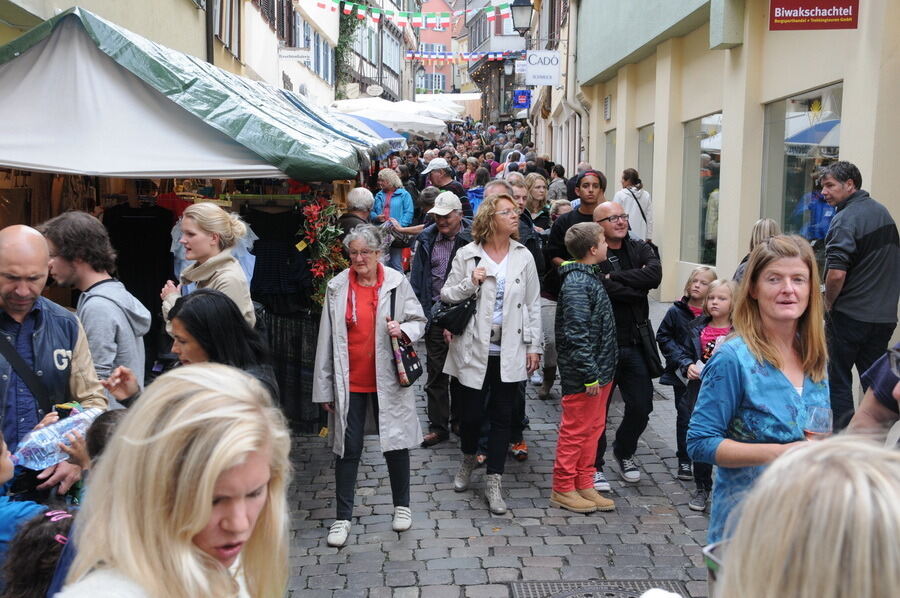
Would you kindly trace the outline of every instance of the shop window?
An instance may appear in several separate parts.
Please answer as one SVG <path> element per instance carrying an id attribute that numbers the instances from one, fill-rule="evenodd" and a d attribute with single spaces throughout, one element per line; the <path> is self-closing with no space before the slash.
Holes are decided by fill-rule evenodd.
<path id="1" fill-rule="evenodd" d="M 638 129 L 639 138 L 638 141 L 638 160 L 637 169 L 643 185 L 643 188 L 652 193 L 653 166 L 654 148 L 654 125 L 652 124 Z"/>
<path id="2" fill-rule="evenodd" d="M 718 113 L 684 123 L 684 158 L 682 204 L 682 227 L 681 260 L 688 262 L 712 265 L 716 264 L 719 205 L 719 177 L 721 161 L 722 135 L 722 114 Z"/>
<path id="3" fill-rule="evenodd" d="M 798 234 L 811 241 L 821 268 L 824 261 L 824 238 L 835 210 L 823 201 L 816 179 L 818 169 L 839 159 L 842 93 L 843 85 L 839 83 L 768 104 L 765 109 L 763 187 L 762 194 L 762 216 L 774 219 L 786 234 Z"/>
<path id="4" fill-rule="evenodd" d="M 213 0 L 213 15 L 214 31 L 215 35 L 223 44 L 235 57 L 240 58 L 240 45 L 241 5 L 240 0 Z"/>
<path id="5" fill-rule="evenodd" d="M 605 158 L 604 173 L 607 178 L 607 183 L 609 199 L 611 199 L 615 188 L 615 184 L 611 184 L 610 181 L 615 181 L 617 176 L 615 172 L 616 136 L 616 129 L 607 132 L 605 136 Z"/>

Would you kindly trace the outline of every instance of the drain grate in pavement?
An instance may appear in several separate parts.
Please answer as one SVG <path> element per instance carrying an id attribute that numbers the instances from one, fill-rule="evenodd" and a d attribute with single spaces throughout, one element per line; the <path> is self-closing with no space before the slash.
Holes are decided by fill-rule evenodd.
<path id="1" fill-rule="evenodd" d="M 688 593 L 683 583 L 679 581 L 623 580 L 590 580 L 588 581 L 546 581 L 524 582 L 510 582 L 511 598 L 637 598 L 644 592 L 653 588 L 657 588 L 676 593 L 686 597 Z"/>

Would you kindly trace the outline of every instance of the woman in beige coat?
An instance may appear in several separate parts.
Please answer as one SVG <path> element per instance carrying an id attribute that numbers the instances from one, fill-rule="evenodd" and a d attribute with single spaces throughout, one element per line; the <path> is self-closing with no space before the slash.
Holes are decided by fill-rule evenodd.
<path id="1" fill-rule="evenodd" d="M 210 288 L 222 292 L 235 302 L 248 324 L 253 327 L 256 321 L 248 280 L 237 260 L 232 255 L 232 248 L 247 232 L 247 225 L 235 214 L 231 214 L 213 203 L 198 203 L 187 208 L 183 215 L 181 244 L 185 247 L 187 260 L 195 260 L 194 264 L 181 273 L 181 284 L 177 285 L 172 281 L 167 281 L 161 292 L 163 316 L 167 320 L 168 313 L 182 293 L 182 286 L 193 283 L 199 288 Z M 167 326 L 167 330 L 171 333 L 171 328 Z"/>
<path id="2" fill-rule="evenodd" d="M 337 508 L 336 520 L 330 528 L 327 541 L 330 546 L 343 546 L 348 538 L 353 507 L 357 473 L 365 433 L 378 433 L 388 468 L 394 505 L 393 529 L 398 532 L 408 530 L 412 522 L 409 506 L 410 464 L 408 449 L 421 444 L 422 433 L 415 406 L 413 387 L 402 388 L 398 383 L 390 337 L 405 335 L 412 341 L 419 339 L 424 331 L 426 319 L 410 284 L 403 274 L 380 264 L 382 236 L 377 227 L 364 223 L 350 231 L 343 241 L 352 265 L 329 281 L 320 325 L 316 357 L 313 402 L 321 403 L 329 413 L 329 429 L 334 452 L 337 456 L 335 471 Z M 391 297 L 394 296 L 394 310 L 391 314 Z"/>
<path id="3" fill-rule="evenodd" d="M 509 440 L 512 411 L 518 392 L 518 384 L 538 368 L 542 343 L 540 297 L 540 286 L 534 261 L 529 250 L 517 241 L 519 213 L 512 197 L 506 194 L 496 194 L 487 197 L 480 205 L 472 226 L 473 242 L 460 249 L 454 258 L 450 273 L 441 292 L 441 301 L 455 305 L 478 292 L 476 311 L 463 334 L 452 338 L 443 371 L 454 378 L 451 388 L 452 401 L 459 403 L 461 445 L 463 460 L 454 479 L 454 489 L 460 493 L 468 488 L 475 464 L 479 433 L 485 415 L 490 419 L 486 480 L 486 498 L 492 513 L 503 514 L 507 510 L 502 496 L 501 481 Z M 487 399 L 487 415 L 483 410 Z"/>

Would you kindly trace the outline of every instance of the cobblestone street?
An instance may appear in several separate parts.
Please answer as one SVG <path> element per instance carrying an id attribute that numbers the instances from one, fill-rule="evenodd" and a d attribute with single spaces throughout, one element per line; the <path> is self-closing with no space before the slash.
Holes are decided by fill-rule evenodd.
<path id="1" fill-rule="evenodd" d="M 509 458 L 503 480 L 509 511 L 505 516 L 491 516 L 483 498 L 483 468 L 474 475 L 472 490 L 458 494 L 452 490 L 452 480 L 460 455 L 455 437 L 433 448 L 411 450 L 413 529 L 399 535 L 391 530 L 392 507 L 387 471 L 375 437 L 368 438 L 359 476 L 353 526 L 347 546 L 341 549 L 327 547 L 325 537 L 334 516 L 333 456 L 324 439 L 314 435 L 295 436 L 293 454 L 295 478 L 291 496 L 293 519 L 290 590 L 293 596 L 405 596 L 438 597 L 510 596 L 508 582 L 529 581 L 609 579 L 622 580 L 681 580 L 693 597 L 706 596 L 705 572 L 700 557 L 708 517 L 687 509 L 692 484 L 674 480 L 674 404 L 658 391 L 650 424 L 636 454 L 643 474 L 640 483 L 626 486 L 613 467 L 607 466 L 616 512 L 579 515 L 548 506 L 560 400 L 540 401 L 529 384 L 528 415 L 531 427 L 525 433 L 530 458 L 522 463 Z M 608 425 L 613 432 L 622 416 L 622 401 L 615 395 Z M 669 304 L 653 304 L 654 318 L 657 322 Z M 421 422 L 426 423 L 424 392 L 419 389 Z"/>

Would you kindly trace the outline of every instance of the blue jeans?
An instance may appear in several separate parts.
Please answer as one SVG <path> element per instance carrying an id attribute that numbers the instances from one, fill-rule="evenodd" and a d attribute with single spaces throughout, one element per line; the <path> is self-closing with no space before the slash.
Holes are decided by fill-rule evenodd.
<path id="1" fill-rule="evenodd" d="M 393 248 L 392 246 L 389 250 L 389 253 L 387 265 L 392 268 L 400 272 L 404 272 L 402 262 L 402 258 L 403 248 Z"/>
<path id="2" fill-rule="evenodd" d="M 631 458 L 636 451 L 638 440 L 649 422 L 649 416 L 653 409 L 653 386 L 640 345 L 620 346 L 613 388 L 618 387 L 625 404 L 624 416 L 616 432 L 613 450 L 615 456 L 620 459 Z M 599 471 L 603 466 L 606 447 L 606 429 L 598 442 L 595 465 Z"/>

